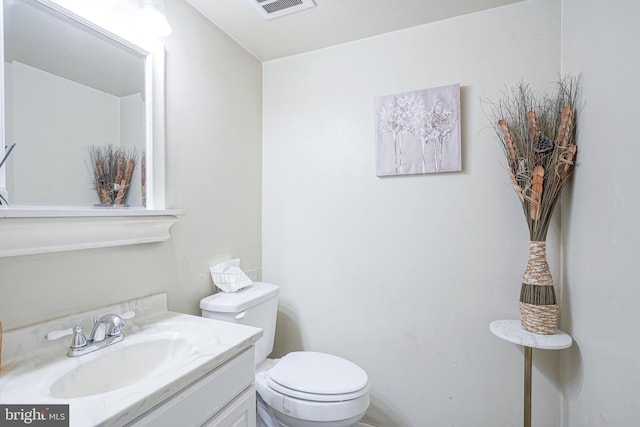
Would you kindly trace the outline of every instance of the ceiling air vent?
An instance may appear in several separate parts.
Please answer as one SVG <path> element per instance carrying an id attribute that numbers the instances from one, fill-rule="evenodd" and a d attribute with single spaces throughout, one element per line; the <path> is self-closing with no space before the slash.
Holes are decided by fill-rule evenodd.
<path id="1" fill-rule="evenodd" d="M 264 19 L 271 19 L 296 12 L 316 6 L 312 0 L 250 0 Z"/>

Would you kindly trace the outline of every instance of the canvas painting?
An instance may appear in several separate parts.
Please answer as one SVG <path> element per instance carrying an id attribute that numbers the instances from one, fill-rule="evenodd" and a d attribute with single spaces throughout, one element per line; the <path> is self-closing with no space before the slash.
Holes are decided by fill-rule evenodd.
<path id="1" fill-rule="evenodd" d="M 376 175 L 381 176 L 449 172 L 461 170 L 460 86 L 459 84 L 379 97 L 374 100 L 376 136 Z"/>

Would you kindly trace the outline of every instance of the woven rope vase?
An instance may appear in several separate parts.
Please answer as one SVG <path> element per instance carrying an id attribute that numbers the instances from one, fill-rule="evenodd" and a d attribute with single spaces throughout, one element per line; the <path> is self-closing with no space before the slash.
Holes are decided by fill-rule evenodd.
<path id="1" fill-rule="evenodd" d="M 524 329 L 529 332 L 548 335 L 554 334 L 557 326 L 559 309 L 557 302 L 552 278 L 546 258 L 546 241 L 531 241 L 528 262 L 523 277 L 519 305 L 521 322 Z"/>

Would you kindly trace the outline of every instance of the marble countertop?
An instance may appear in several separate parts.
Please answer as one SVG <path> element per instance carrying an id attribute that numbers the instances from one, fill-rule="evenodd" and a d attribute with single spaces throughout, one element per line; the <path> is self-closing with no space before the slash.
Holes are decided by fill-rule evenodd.
<path id="1" fill-rule="evenodd" d="M 124 425 L 252 345 L 262 334 L 261 329 L 167 311 L 166 294 L 160 294 L 53 320 L 29 327 L 5 332 L 3 343 L 3 365 L 0 369 L 0 401 L 4 404 L 70 404 L 70 426 Z M 77 370 L 84 364 L 115 352 L 155 340 L 171 343 L 174 339 L 177 346 L 181 346 L 180 361 L 176 365 L 110 391 L 74 398 L 57 398 L 52 396 L 52 385 L 66 374 Z M 127 321 L 124 341 L 80 357 L 66 357 L 70 336 L 54 341 L 46 341 L 43 336 L 54 330 L 70 328 L 77 324 L 83 324 L 85 331 L 90 331 L 92 316 L 108 313 L 122 314 L 129 311 L 136 311 L 136 317 Z"/>
<path id="2" fill-rule="evenodd" d="M 531 333 L 523 329 L 520 320 L 498 320 L 490 323 L 490 331 L 498 337 L 516 344 L 539 349 L 554 350 L 559 350 L 567 348 L 572 345 L 572 338 L 567 334 L 557 329 L 555 334 L 547 335 Z"/>

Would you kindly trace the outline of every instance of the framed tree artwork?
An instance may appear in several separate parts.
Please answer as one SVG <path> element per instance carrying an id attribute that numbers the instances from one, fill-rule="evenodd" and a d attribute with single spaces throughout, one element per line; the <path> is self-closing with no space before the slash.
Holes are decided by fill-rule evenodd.
<path id="1" fill-rule="evenodd" d="M 460 84 L 446 86 L 379 97 L 374 100 L 375 114 L 376 162 L 376 175 L 381 176 L 461 171 Z"/>

